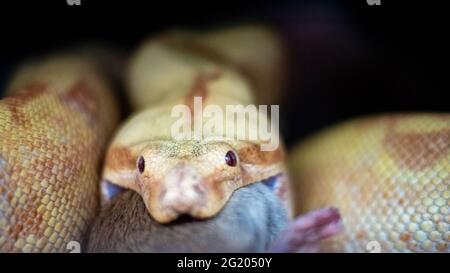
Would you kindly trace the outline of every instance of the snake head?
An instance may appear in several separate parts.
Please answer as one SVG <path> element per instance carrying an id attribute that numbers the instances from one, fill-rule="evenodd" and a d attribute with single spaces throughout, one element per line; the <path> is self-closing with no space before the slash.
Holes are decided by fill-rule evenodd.
<path id="1" fill-rule="evenodd" d="M 155 220 L 161 223 L 169 223 L 183 214 L 198 219 L 204 219 L 216 215 L 225 205 L 235 190 L 246 185 L 272 177 L 282 172 L 283 166 L 281 149 L 270 152 L 261 152 L 258 144 L 240 141 L 150 141 L 127 148 L 111 147 L 107 155 L 106 167 L 104 171 L 104 178 L 112 183 L 122 187 L 134 190 L 141 195 L 148 211 Z"/>

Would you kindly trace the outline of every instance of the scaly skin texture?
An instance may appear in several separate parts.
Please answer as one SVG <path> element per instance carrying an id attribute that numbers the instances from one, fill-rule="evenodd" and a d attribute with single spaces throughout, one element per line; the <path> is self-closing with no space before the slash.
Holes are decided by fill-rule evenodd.
<path id="1" fill-rule="evenodd" d="M 180 214 L 187 214 L 200 219 L 214 216 L 222 209 L 234 191 L 244 186 L 279 175 L 283 177 L 276 187 L 276 192 L 286 205 L 286 209 L 290 211 L 289 187 L 284 162 L 284 153 L 282 145 L 273 151 L 261 151 L 260 144 L 265 142 L 259 137 L 254 140 L 235 140 L 238 131 L 245 130 L 245 125 L 237 128 L 231 138 L 226 138 L 223 132 L 214 132 L 210 135 L 204 134 L 201 139 L 176 140 L 172 132 L 172 125 L 181 118 L 170 116 L 174 105 L 184 104 L 191 112 L 193 121 L 182 121 L 189 129 L 196 121 L 199 113 L 194 113 L 194 97 L 202 97 L 203 109 L 210 105 L 215 105 L 225 113 L 225 106 L 238 104 L 246 106 L 257 102 L 253 97 L 261 95 L 253 87 L 258 86 L 265 90 L 269 87 L 274 94 L 280 93 L 282 80 L 276 68 L 282 63 L 280 43 L 272 33 L 263 28 L 253 27 L 243 27 L 209 34 L 200 34 L 185 32 L 171 32 L 152 39 L 139 49 L 131 61 L 129 71 L 129 92 L 133 106 L 137 111 L 122 127 L 116 135 L 108 151 L 103 176 L 104 180 L 135 191 L 141 195 L 150 214 L 160 223 L 166 223 L 176 219 Z M 247 132 L 258 132 L 258 124 L 246 115 L 236 118 L 248 125 Z M 237 155 L 237 166 L 228 166 L 225 161 L 225 155 L 230 151 Z M 269 120 L 265 113 L 258 116 L 260 122 Z M 250 46 L 250 37 L 257 40 L 257 47 Z M 213 118 L 203 117 L 202 127 Z M 142 171 L 138 170 L 140 157 L 144 166 Z M 247 73 L 259 77 L 246 77 Z M 223 139 L 208 139 L 216 136 Z M 232 119 L 230 114 L 225 119 Z M 271 84 L 266 86 L 268 80 Z"/>
<path id="2" fill-rule="evenodd" d="M 84 57 L 75 55 L 60 55 L 25 67 L 18 72 L 11 84 L 6 98 L 0 101 L 0 252 L 66 252 L 69 241 L 77 241 L 82 243 L 88 227 L 95 214 L 99 199 L 98 186 L 101 155 L 107 140 L 118 120 L 117 106 L 112 96 L 110 86 L 97 70 L 96 66 Z"/>
<path id="3" fill-rule="evenodd" d="M 323 206 L 332 205 L 340 209 L 345 229 L 342 234 L 322 243 L 321 251 L 352 252 L 380 251 L 385 252 L 450 252 L 450 114 L 407 114 L 375 117 L 355 120 L 342 124 L 318 134 L 294 149 L 291 156 L 291 167 L 295 183 L 296 203 L 297 212 L 304 212 Z"/>
<path id="4" fill-rule="evenodd" d="M 270 28 L 257 25 L 245 25 L 208 32 L 193 32 L 178 30 L 170 31 L 159 36 L 150 38 L 140 49 L 140 53 L 135 54 L 128 81 L 129 86 L 128 91 L 132 105 L 136 110 L 145 109 L 152 105 L 160 103 L 172 96 L 176 98 L 181 98 L 180 93 L 189 90 L 198 71 L 191 66 L 207 61 L 228 66 L 238 75 L 245 77 L 255 96 L 251 101 L 260 104 L 278 104 L 282 98 L 283 90 L 287 80 L 286 51 L 280 37 Z M 242 85 L 241 81 L 230 80 L 225 82 L 234 87 Z M 229 87 L 226 91 L 235 94 L 248 96 L 248 91 L 243 93 L 239 91 L 234 92 Z M 154 49 L 146 48 L 145 45 L 152 45 Z M 249 102 L 241 97 L 243 103 Z M 169 67 L 161 67 L 162 63 Z M 181 57 L 186 60 L 176 60 Z M 160 55 L 154 54 L 157 50 Z"/>

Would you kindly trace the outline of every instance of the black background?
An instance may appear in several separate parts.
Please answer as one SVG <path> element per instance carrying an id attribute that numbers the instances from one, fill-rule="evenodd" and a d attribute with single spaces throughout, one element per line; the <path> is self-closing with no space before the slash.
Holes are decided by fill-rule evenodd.
<path id="1" fill-rule="evenodd" d="M 2 91 L 15 66 L 25 59 L 85 41 L 98 41 L 130 51 L 149 35 L 174 27 L 206 27 L 250 21 L 258 21 L 272 24 L 280 29 L 293 51 L 292 84 L 287 91 L 289 97 L 280 107 L 282 118 L 282 131 L 289 145 L 326 126 L 351 117 L 387 112 L 424 111 L 449 111 L 448 89 L 448 69 L 446 40 L 448 23 L 444 1 L 422 1 L 418 2 L 381 0 L 381 6 L 369 6 L 365 0 L 343 1 L 235 1 L 231 0 L 199 1 L 131 1 L 81 0 L 82 6 L 70 6 L 63 0 L 30 1 L 16 0 L 9 2 L 3 1 L 0 7 L 1 44 L 0 59 L 0 83 Z"/>

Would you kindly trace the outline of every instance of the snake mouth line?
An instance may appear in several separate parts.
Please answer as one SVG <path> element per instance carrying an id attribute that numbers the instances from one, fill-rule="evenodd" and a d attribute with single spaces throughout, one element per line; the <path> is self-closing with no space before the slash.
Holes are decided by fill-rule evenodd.
<path id="1" fill-rule="evenodd" d="M 171 227 L 169 226 L 173 226 L 186 224 L 199 222 L 203 222 L 207 220 L 208 219 L 201 219 L 195 218 L 188 214 L 181 214 L 174 220 L 164 225 Z"/>

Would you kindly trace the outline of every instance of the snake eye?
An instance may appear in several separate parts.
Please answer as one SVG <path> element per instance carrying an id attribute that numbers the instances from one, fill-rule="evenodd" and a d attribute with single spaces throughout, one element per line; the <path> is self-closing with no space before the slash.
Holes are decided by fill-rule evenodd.
<path id="1" fill-rule="evenodd" d="M 140 173 L 144 173 L 143 172 L 145 168 L 145 161 L 143 157 L 141 155 L 138 160 L 138 169 Z"/>
<path id="2" fill-rule="evenodd" d="M 237 158 L 236 154 L 232 151 L 228 151 L 225 156 L 225 160 L 226 164 L 232 167 L 236 166 L 237 164 Z"/>

